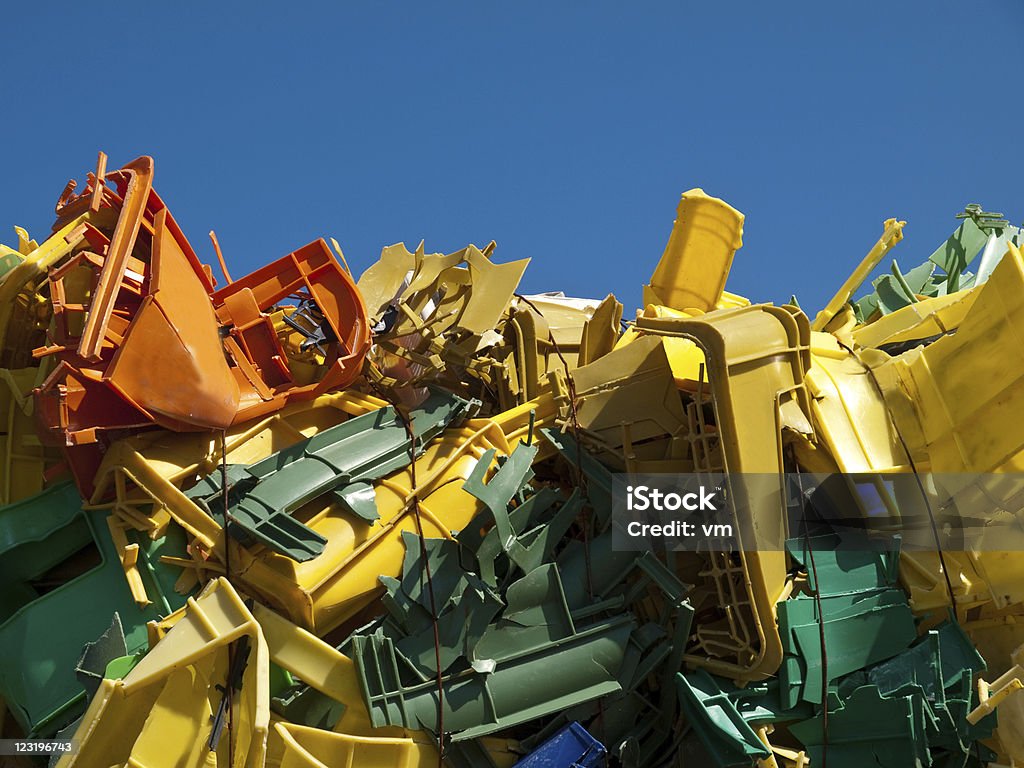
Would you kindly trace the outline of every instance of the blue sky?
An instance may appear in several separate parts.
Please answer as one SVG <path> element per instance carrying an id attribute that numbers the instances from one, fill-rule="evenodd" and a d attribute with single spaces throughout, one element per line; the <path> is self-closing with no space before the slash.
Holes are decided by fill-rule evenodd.
<path id="1" fill-rule="evenodd" d="M 892 253 L 904 268 L 921 262 L 956 225 L 953 215 L 970 201 L 1024 220 L 1022 163 L 1024 1 L 980 2 L 821 3 L 593 2 L 291 3 L 132 4 L 19 5 L 5 10 L 5 43 L 0 79 L 6 112 L 0 126 L 7 182 L 0 186 L 0 241 L 12 243 L 15 223 L 45 235 L 57 195 L 70 175 L 82 180 L 102 148 L 116 167 L 143 153 L 155 156 L 157 188 L 204 260 L 215 261 L 206 233 L 215 228 L 235 277 L 321 236 L 337 236 L 357 274 L 376 259 L 382 246 L 400 241 L 441 251 L 497 240 L 497 261 L 533 257 L 522 288 L 527 291 L 560 289 L 578 297 L 616 293 L 631 312 L 666 243 L 680 193 L 697 185 L 747 214 L 744 242 L 727 287 L 759 301 L 784 301 L 794 292 L 812 317 L 881 233 L 884 218 L 907 219 L 906 240 Z"/>

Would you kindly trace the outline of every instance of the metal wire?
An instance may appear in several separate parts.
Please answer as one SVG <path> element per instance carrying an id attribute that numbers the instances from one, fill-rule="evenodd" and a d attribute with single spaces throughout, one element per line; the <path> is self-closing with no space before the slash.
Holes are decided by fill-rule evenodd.
<path id="1" fill-rule="evenodd" d="M 417 442 L 411 419 L 383 388 L 375 384 L 371 377 L 366 377 L 371 386 L 384 400 L 389 403 L 402 423 L 408 437 L 410 463 L 411 505 L 420 545 L 420 558 L 429 601 L 434 643 L 438 702 L 437 712 L 438 726 L 438 768 L 443 768 L 445 755 L 444 700 L 443 673 L 441 659 L 441 645 L 439 627 L 439 620 L 431 572 L 423 529 L 416 472 L 416 452 Z M 372 362 L 366 361 L 368 366 L 375 367 Z"/>
<path id="2" fill-rule="evenodd" d="M 565 374 L 569 400 L 570 426 L 575 443 L 575 460 L 574 464 L 577 485 L 583 493 L 584 497 L 588 499 L 588 487 L 587 478 L 582 468 L 582 446 L 576 401 L 577 394 L 571 369 L 556 340 L 552 331 L 543 314 L 535 304 L 520 294 L 515 294 L 516 298 L 522 301 L 542 319 L 548 327 L 548 338 L 555 353 L 562 364 Z M 594 593 L 589 535 L 590 529 L 590 514 L 584 510 L 581 524 L 583 540 L 586 582 L 589 598 L 593 601 Z M 597 721 L 603 724 L 605 715 L 604 701 L 603 697 L 598 699 L 598 712 Z M 609 754 L 605 752 L 603 761 L 605 768 L 610 765 Z M 581 509 L 586 510 L 589 508 L 585 505 Z"/>
<path id="3" fill-rule="evenodd" d="M 430 565 L 423 530 L 416 475 L 416 437 L 412 428 L 411 420 L 396 407 L 396 412 L 402 420 L 409 438 L 410 452 L 410 477 L 412 497 L 412 507 L 420 544 L 420 554 L 425 576 L 431 615 L 435 655 L 437 688 L 438 694 L 438 767 L 442 768 L 445 754 L 444 705 L 443 671 L 441 661 L 441 645 L 439 633 L 439 619 L 435 599 Z"/>
<path id="4" fill-rule="evenodd" d="M 224 522 L 224 552 L 225 580 L 231 583 L 230 542 L 230 526 L 231 516 L 229 510 L 227 462 L 226 457 L 226 430 L 221 430 L 221 460 L 220 464 Z M 228 717 L 228 763 L 230 768 L 234 768 L 234 751 L 235 743 L 233 723 L 234 701 L 234 687 L 231 671 L 234 665 L 235 643 L 228 643 L 227 651 L 228 657 L 228 672 L 225 684 L 225 695 L 227 699 Z"/>
<path id="5" fill-rule="evenodd" d="M 805 548 L 808 554 L 808 563 L 810 567 L 810 574 L 814 581 L 815 587 L 813 594 L 819 632 L 819 638 L 822 661 L 821 675 L 822 693 L 822 768 L 827 768 L 829 724 L 828 711 L 828 662 L 824 615 L 822 610 L 821 595 L 821 583 L 817 573 L 813 547 L 811 543 L 809 527 L 804 512 L 805 498 L 799 465 L 794 459 L 794 466 L 796 474 L 802 514 L 801 520 L 804 536 Z"/>
<path id="6" fill-rule="evenodd" d="M 956 599 L 944 554 L 934 512 L 930 500 L 908 446 L 903 436 L 898 429 L 893 429 L 906 455 L 919 490 L 926 507 L 940 565 L 950 601 L 951 614 L 954 621 L 959 625 L 959 619 Z M 885 399 L 883 391 L 872 369 L 864 365 L 892 424 L 895 425 L 895 418 Z M 854 354 L 852 349 L 839 342 L 840 346 L 850 353 Z"/>

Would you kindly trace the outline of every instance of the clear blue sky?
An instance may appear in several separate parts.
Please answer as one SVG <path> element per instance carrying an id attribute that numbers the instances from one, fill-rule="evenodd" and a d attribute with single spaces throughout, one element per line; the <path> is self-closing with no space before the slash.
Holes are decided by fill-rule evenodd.
<path id="1" fill-rule="evenodd" d="M 5 115 L 0 123 L 6 181 L 0 188 L 0 241 L 12 244 L 14 223 L 45 235 L 57 195 L 70 175 L 82 180 L 103 148 L 115 167 L 143 153 L 156 157 L 156 186 L 202 257 L 214 262 L 206 231 L 215 228 L 235 277 L 321 236 L 337 236 L 357 274 L 377 257 L 382 246 L 400 241 L 444 251 L 496 239 L 498 260 L 533 257 L 522 288 L 599 297 L 613 290 L 631 311 L 665 244 L 681 192 L 697 185 L 746 213 L 745 244 L 734 265 L 728 288 L 761 301 L 784 301 L 795 291 L 805 309 L 816 312 L 880 234 L 882 220 L 893 215 L 908 220 L 907 237 L 894 254 L 903 267 L 920 263 L 956 224 L 952 216 L 970 201 L 1024 220 L 1023 142 L 1024 2 L 644 2 L 575 2 L 208 3 L 204 4 L 18 3 L 4 10 L 4 55 L 0 71 Z"/>

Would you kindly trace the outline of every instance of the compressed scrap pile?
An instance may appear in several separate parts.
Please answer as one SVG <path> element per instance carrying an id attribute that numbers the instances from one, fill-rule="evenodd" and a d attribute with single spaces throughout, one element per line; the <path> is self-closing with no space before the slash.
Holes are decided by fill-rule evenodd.
<path id="1" fill-rule="evenodd" d="M 394 244 L 356 281 L 337 246 L 318 240 L 233 281 L 221 257 L 222 285 L 198 257 L 153 186 L 153 160 L 145 157 L 108 173 L 104 156 L 79 193 L 72 181 L 58 201 L 52 233 L 38 244 L 19 228 L 17 247 L 0 247 L 0 474 L 0 682 L 4 737 L 74 739 L 76 751 L 53 758 L 61 768 L 434 766 L 520 768 L 588 766 L 1024 766 L 1024 593 L 1024 557 L 1008 552 L 871 550 L 845 551 L 826 527 L 787 531 L 779 493 L 758 496 L 737 523 L 779 529 L 788 541 L 776 551 L 632 552 L 612 546 L 612 484 L 615 473 L 792 473 L 1012 472 L 1024 464 L 1024 264 L 1021 231 L 1000 217 L 969 206 L 952 236 L 923 265 L 860 285 L 902 237 L 903 222 L 887 221 L 878 243 L 813 322 L 796 305 L 757 304 L 723 289 L 742 235 L 743 215 L 699 190 L 687 192 L 636 316 L 625 323 L 620 302 L 516 293 L 528 260 L 496 262 L 493 243 L 444 255 Z M 1014 487 L 999 504 L 1003 514 L 1020 510 Z"/>

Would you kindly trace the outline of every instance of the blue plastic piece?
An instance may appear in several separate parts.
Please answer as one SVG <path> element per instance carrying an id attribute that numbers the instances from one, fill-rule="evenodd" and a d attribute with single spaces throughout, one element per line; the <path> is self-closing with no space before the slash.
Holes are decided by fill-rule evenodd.
<path id="1" fill-rule="evenodd" d="M 546 741 L 529 755 L 516 763 L 512 768 L 598 768 L 606 751 L 605 747 L 592 736 L 577 722 L 572 722 Z"/>

